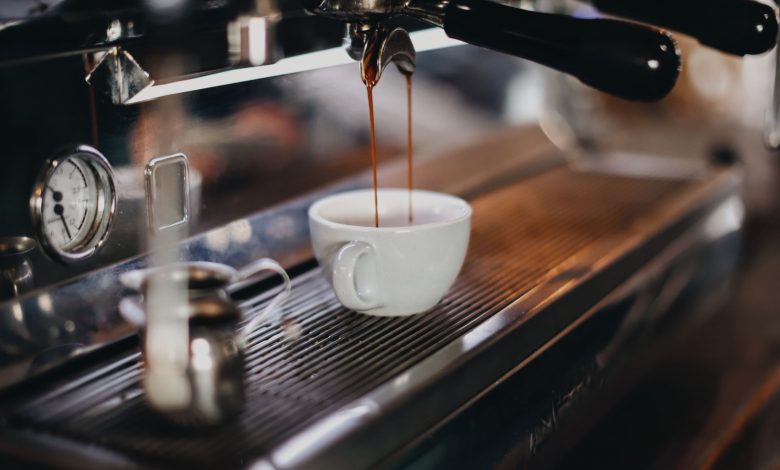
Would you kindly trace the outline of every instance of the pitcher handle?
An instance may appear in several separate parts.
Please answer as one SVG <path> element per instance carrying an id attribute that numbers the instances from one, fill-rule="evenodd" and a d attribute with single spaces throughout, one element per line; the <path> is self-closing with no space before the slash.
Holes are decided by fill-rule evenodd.
<path id="1" fill-rule="evenodd" d="M 272 271 L 279 275 L 283 279 L 284 285 L 283 289 L 268 303 L 264 309 L 245 325 L 240 334 L 239 340 L 242 347 L 246 345 L 249 337 L 254 330 L 269 317 L 272 312 L 276 309 L 290 296 L 291 290 L 291 282 L 289 276 L 282 266 L 277 262 L 269 258 L 263 258 L 241 269 L 239 273 L 241 279 L 245 279 L 253 277 L 263 271 Z"/>

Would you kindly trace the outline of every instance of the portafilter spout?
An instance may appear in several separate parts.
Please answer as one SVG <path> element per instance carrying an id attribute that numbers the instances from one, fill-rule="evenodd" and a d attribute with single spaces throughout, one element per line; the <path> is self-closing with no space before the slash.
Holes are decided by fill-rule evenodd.
<path id="1" fill-rule="evenodd" d="M 380 25 L 364 24 L 349 24 L 347 30 L 347 36 L 345 40 L 348 52 L 352 58 L 360 62 L 361 78 L 364 83 L 369 86 L 375 86 L 380 79 L 382 73 L 391 63 L 395 64 L 399 71 L 405 75 L 414 73 L 416 65 L 416 53 L 408 32 L 401 28 L 387 28 Z"/>

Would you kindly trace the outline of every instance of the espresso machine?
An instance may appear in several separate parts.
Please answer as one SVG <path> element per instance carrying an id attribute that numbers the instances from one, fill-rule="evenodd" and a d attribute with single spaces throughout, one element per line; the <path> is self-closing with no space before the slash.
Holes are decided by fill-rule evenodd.
<path id="1" fill-rule="evenodd" d="M 0 135 L 4 146 L 0 191 L 4 223 L 0 238 L 0 465 L 62 468 L 213 467 L 276 469 L 311 468 L 555 468 L 645 370 L 644 353 L 662 348 L 666 337 L 722 306 L 739 261 L 745 207 L 740 162 L 716 131 L 703 132 L 672 156 L 610 147 L 593 128 L 601 114 L 571 107 L 586 93 L 627 108 L 622 128 L 637 142 L 665 140 L 631 121 L 637 114 L 667 122 L 674 114 L 664 100 L 685 73 L 680 45 L 666 28 L 733 57 L 765 54 L 777 44 L 778 22 L 776 7 L 750 0 L 620 1 L 597 0 L 572 8 L 565 2 L 497 2 L 485 0 L 122 0 L 107 4 L 90 0 L 17 0 L 0 3 Z M 307 210 L 318 198 L 371 184 L 365 84 L 375 86 L 380 187 L 404 187 L 407 176 L 404 75 L 414 80 L 415 187 L 456 194 L 470 201 L 474 211 L 469 252 L 457 282 L 436 308 L 408 318 L 371 317 L 345 309 L 332 293 L 310 247 Z M 172 285 L 183 285 L 184 330 L 158 340 L 135 317 L 157 278 L 138 276 L 160 266 Z M 151 344 L 174 344 L 182 331 L 189 348 L 180 382 L 168 382 L 166 399 L 186 401 L 175 413 L 160 413 Z M 274 258 L 283 275 L 257 275 Z"/>

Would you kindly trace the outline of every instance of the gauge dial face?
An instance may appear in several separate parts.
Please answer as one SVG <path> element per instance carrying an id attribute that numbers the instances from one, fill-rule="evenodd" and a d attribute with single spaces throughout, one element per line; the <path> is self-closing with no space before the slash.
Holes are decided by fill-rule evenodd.
<path id="1" fill-rule="evenodd" d="M 58 249 L 65 250 L 82 242 L 87 238 L 98 208 L 98 184 L 90 169 L 85 167 L 84 163 L 78 159 L 72 158 L 67 160 L 56 168 L 49 179 L 43 202 L 43 218 L 44 230 L 51 244 Z"/>
<path id="2" fill-rule="evenodd" d="M 62 152 L 48 161 L 35 188 L 32 200 L 33 219 L 36 223 L 41 243 L 49 255 L 61 261 L 68 262 L 80 261 L 89 258 L 100 248 L 107 237 L 116 202 L 115 190 L 112 171 L 104 157 L 93 148 L 81 146 L 68 152 Z"/>

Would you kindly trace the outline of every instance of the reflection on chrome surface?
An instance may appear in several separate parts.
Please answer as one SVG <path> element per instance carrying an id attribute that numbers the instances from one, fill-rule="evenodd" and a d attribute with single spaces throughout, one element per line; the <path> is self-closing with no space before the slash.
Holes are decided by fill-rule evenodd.
<path id="1" fill-rule="evenodd" d="M 31 251 L 36 248 L 36 242 L 32 239 L 28 237 L 2 237 L 0 240 L 0 301 L 18 296 L 34 288 L 34 278 L 32 265 L 28 257 Z"/>
<path id="2" fill-rule="evenodd" d="M 182 363 L 162 361 L 152 355 L 159 345 L 149 344 L 155 341 L 166 341 L 172 332 L 168 328 L 159 335 L 152 335 L 151 325 L 147 325 L 144 334 L 144 372 L 143 383 L 146 401 L 155 411 L 179 426 L 192 427 L 212 426 L 224 423 L 239 414 L 243 409 L 245 400 L 243 347 L 235 335 L 235 326 L 240 316 L 239 311 L 228 298 L 206 297 L 190 301 L 184 307 L 188 310 L 189 321 L 184 324 L 188 339 L 188 350 Z"/>
<path id="3" fill-rule="evenodd" d="M 261 259 L 239 270 L 217 263 L 199 262 L 181 263 L 128 272 L 120 276 L 124 285 L 141 295 L 124 297 L 119 304 L 120 313 L 126 321 L 140 330 L 144 355 L 144 372 L 143 383 L 146 402 L 156 411 L 177 425 L 188 427 L 212 426 L 224 423 L 239 414 L 244 404 L 244 366 L 243 357 L 247 342 L 258 326 L 268 323 L 275 324 L 274 316 L 281 305 L 290 295 L 290 279 L 282 267 L 272 259 Z M 285 285 L 261 312 L 257 313 L 236 333 L 242 312 L 228 295 L 226 290 L 240 288 L 241 283 L 251 283 L 261 273 L 269 270 L 282 276 Z M 183 300 L 176 295 L 177 287 L 185 292 Z"/>

